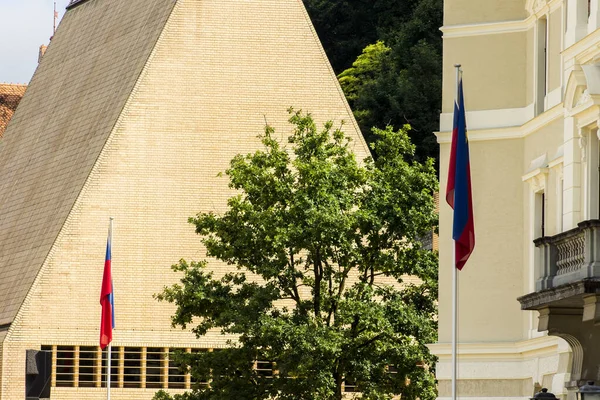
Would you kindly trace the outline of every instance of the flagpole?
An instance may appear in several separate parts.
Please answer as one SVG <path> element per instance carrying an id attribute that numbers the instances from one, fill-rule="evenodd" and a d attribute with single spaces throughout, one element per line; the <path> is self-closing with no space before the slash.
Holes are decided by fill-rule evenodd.
<path id="1" fill-rule="evenodd" d="M 452 243 L 453 249 L 453 258 L 452 256 L 453 262 L 452 268 L 453 272 L 452 305 L 452 400 L 457 400 L 457 293 L 458 289 L 457 280 L 457 269 L 455 263 L 455 242 Z"/>
<path id="2" fill-rule="evenodd" d="M 53 24 L 53 36 L 55 35 L 56 31 L 56 0 L 54 3 Z"/>
<path id="3" fill-rule="evenodd" d="M 111 360 L 112 362 L 111 351 L 111 343 L 108 344 L 107 353 L 107 375 L 106 379 L 107 391 L 107 400 L 110 400 L 111 396 L 110 397 L 111 385 L 111 369 L 112 365 Z M 112 220 L 111 218 L 111 222 L 112 224 Z"/>
<path id="4" fill-rule="evenodd" d="M 458 323 L 457 318 L 458 276 L 458 272 L 456 266 L 456 244 L 453 240 L 452 245 L 452 323 L 452 400 L 457 400 L 457 327 Z M 455 64 L 456 72 L 456 102 L 459 103 L 458 94 L 460 71 L 461 64 Z"/>
<path id="5" fill-rule="evenodd" d="M 111 387 L 112 353 L 112 344 L 113 343 L 109 342 L 107 352 L 107 376 L 106 380 L 107 384 L 107 400 L 111 400 Z M 109 234 L 111 245 L 112 246 L 113 218 L 114 217 L 110 217 L 109 221 Z M 111 261 L 111 271 L 112 269 L 112 259 Z M 114 309 L 110 311 L 114 314 Z M 112 331 L 112 325 L 111 328 Z M 113 295 L 114 297 L 114 292 Z"/>

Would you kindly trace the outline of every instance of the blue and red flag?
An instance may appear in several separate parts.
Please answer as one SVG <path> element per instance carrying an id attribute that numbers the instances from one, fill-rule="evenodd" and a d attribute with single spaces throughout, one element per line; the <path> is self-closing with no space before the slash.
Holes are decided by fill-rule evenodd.
<path id="1" fill-rule="evenodd" d="M 100 299 L 100 303 L 102 307 L 100 333 L 100 346 L 103 350 L 112 340 L 112 331 L 115 327 L 114 302 L 114 295 L 111 270 L 111 252 L 112 230 L 112 223 L 111 225 L 107 242 L 105 264 Z"/>
<path id="2" fill-rule="evenodd" d="M 455 266 L 458 270 L 462 269 L 473 251 L 475 244 L 475 239 L 472 198 L 468 139 L 466 129 L 466 117 L 464 103 L 462 76 L 458 84 L 458 98 L 454 105 L 454 120 L 446 196 L 446 200 L 454 211 L 452 236 L 455 243 Z"/>

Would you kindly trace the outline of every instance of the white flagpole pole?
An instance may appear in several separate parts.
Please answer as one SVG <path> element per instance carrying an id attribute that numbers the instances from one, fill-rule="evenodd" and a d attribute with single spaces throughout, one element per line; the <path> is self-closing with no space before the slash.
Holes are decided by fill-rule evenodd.
<path id="1" fill-rule="evenodd" d="M 457 400 L 457 327 L 458 323 L 457 318 L 458 277 L 456 265 L 456 254 L 455 243 L 453 240 L 452 245 L 452 319 L 452 400 Z M 459 77 L 461 64 L 455 64 L 456 72 L 456 102 L 459 103 L 458 93 Z"/>
<path id="2" fill-rule="evenodd" d="M 453 273 L 452 304 L 452 400 L 457 400 L 457 293 L 458 289 L 457 280 L 457 270 L 455 264 L 455 250 L 454 246 L 455 244 L 453 241 L 453 263 L 452 267 Z"/>
<path id="3" fill-rule="evenodd" d="M 111 366 L 112 368 L 111 361 L 112 361 L 111 354 L 111 343 L 108 344 L 107 355 L 107 375 L 106 379 L 107 391 L 107 400 L 110 400 L 111 396 L 110 397 L 111 385 Z"/>

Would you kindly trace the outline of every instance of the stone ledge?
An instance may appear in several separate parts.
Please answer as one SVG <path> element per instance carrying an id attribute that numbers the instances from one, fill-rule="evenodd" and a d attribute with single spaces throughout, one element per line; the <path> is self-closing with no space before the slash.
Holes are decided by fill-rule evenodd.
<path id="1" fill-rule="evenodd" d="M 576 282 L 564 284 L 559 286 L 531 293 L 517 298 L 521 305 L 521 310 L 538 310 L 549 306 L 558 307 L 583 307 L 583 296 L 589 294 L 600 294 L 600 278 L 591 278 L 581 280 Z"/>

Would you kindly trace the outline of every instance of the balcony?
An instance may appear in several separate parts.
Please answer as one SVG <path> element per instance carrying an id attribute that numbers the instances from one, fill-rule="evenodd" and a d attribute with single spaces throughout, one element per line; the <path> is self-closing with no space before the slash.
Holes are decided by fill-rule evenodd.
<path id="1" fill-rule="evenodd" d="M 565 386 L 575 391 L 586 379 L 596 379 L 600 360 L 600 349 L 598 345 L 600 338 L 600 220 L 588 220 L 580 223 L 573 229 L 554 236 L 538 238 L 534 242 L 538 252 L 536 259 L 536 291 L 518 298 L 523 310 L 537 310 L 539 314 L 538 331 L 547 331 L 549 335 L 561 337 L 569 344 L 573 353 L 571 379 Z"/>
<path id="2" fill-rule="evenodd" d="M 551 306 L 572 307 L 582 307 L 584 295 L 600 293 L 600 220 L 590 220 L 579 223 L 577 227 L 554 236 L 549 236 L 538 238 L 534 242 L 539 252 L 536 275 L 536 292 L 520 297 L 519 300 L 523 309 L 530 310 Z"/>

